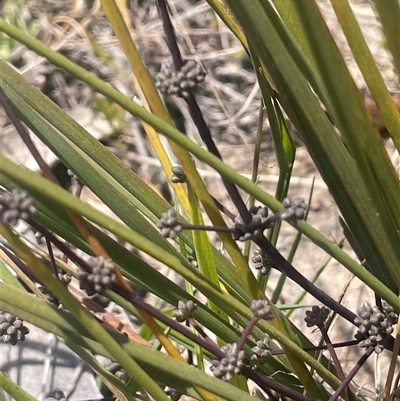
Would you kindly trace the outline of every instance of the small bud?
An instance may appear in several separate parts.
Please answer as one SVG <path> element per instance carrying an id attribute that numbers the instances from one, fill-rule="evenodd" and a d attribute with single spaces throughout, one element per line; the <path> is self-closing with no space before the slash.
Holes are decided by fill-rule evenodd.
<path id="1" fill-rule="evenodd" d="M 29 196 L 27 192 L 22 190 L 16 189 L 12 189 L 11 192 L 3 192 L 0 196 L 0 219 L 3 224 L 15 225 L 21 220 L 25 220 L 31 216 L 35 212 L 35 208 L 33 206 L 33 199 Z"/>
<path id="2" fill-rule="evenodd" d="M 307 323 L 307 327 L 317 326 L 319 327 L 323 325 L 329 314 L 329 309 L 323 306 L 321 307 L 314 305 L 313 307 L 312 305 L 312 310 L 308 310 L 305 312 L 307 316 L 303 319 Z"/>
<path id="3" fill-rule="evenodd" d="M 271 309 L 272 309 L 267 299 L 261 299 L 259 300 L 252 300 L 251 302 L 250 309 L 253 313 L 255 317 L 260 318 L 258 319 L 270 320 L 274 318 L 274 314 Z"/>
<path id="4" fill-rule="evenodd" d="M 372 307 L 369 303 L 365 302 L 359 307 L 357 309 L 358 316 L 354 319 L 354 324 L 359 327 L 354 337 L 359 341 L 359 346 L 366 348 L 373 346 L 377 354 L 383 351 L 384 347 L 383 343 L 386 337 L 394 331 L 393 325 L 397 324 L 398 316 L 394 311 L 394 310 L 386 301 L 382 301 L 382 311 L 376 306 Z"/>
<path id="5" fill-rule="evenodd" d="M 262 365 L 271 354 L 270 339 L 266 337 L 262 340 L 257 341 L 256 346 L 252 347 L 251 349 L 253 353 L 251 357 L 251 362 L 255 365 Z"/>
<path id="6" fill-rule="evenodd" d="M 26 338 L 24 337 L 29 333 L 29 329 L 24 325 L 22 320 L 9 313 L 4 313 L 0 311 L 0 340 L 6 343 L 10 343 L 11 345 L 15 345 L 18 341 L 22 341 Z"/>
<path id="7" fill-rule="evenodd" d="M 256 249 L 253 253 L 252 261 L 256 270 L 260 270 L 262 275 L 267 275 L 271 271 L 272 265 L 269 257 L 260 249 Z"/>
<path id="8" fill-rule="evenodd" d="M 92 269 L 90 273 L 84 272 L 79 275 L 80 288 L 86 291 L 86 293 L 90 296 L 103 293 L 106 289 L 110 288 L 116 280 L 115 267 L 113 263 L 110 259 L 105 259 L 102 257 L 96 257 L 89 259 L 88 263 Z"/>
<path id="9" fill-rule="evenodd" d="M 281 211 L 280 214 L 281 219 L 287 221 L 292 224 L 295 224 L 297 220 L 300 220 L 304 218 L 307 209 L 307 205 L 303 198 L 298 198 L 292 199 L 287 197 L 282 200 L 283 207 L 284 205 L 285 210 Z"/>
<path id="10" fill-rule="evenodd" d="M 245 354 L 243 350 L 237 351 L 237 343 L 227 344 L 220 349 L 226 355 L 220 360 L 215 359 L 211 361 L 212 366 L 210 368 L 214 376 L 228 382 L 234 375 L 240 373 L 241 369 L 244 365 Z"/>
<path id="11" fill-rule="evenodd" d="M 177 215 L 174 209 L 169 209 L 166 213 L 162 213 L 160 221 L 157 223 L 157 227 L 160 228 L 160 233 L 163 237 L 168 238 L 174 239 L 177 235 L 182 229 L 182 225 L 178 222 Z"/>
<path id="12" fill-rule="evenodd" d="M 185 183 L 186 181 L 186 176 L 182 168 L 182 166 L 178 165 L 172 166 L 172 170 L 171 168 L 173 174 L 171 177 L 171 182 L 174 183 Z"/>
<path id="13" fill-rule="evenodd" d="M 261 235 L 266 227 L 264 227 L 268 219 L 268 209 L 265 207 L 258 206 L 254 206 L 248 211 L 251 213 L 252 219 L 249 223 L 245 224 L 240 216 L 235 219 L 235 224 L 234 231 L 232 235 L 234 239 L 242 242 L 253 238 Z"/>
<path id="14" fill-rule="evenodd" d="M 179 71 L 174 70 L 170 62 L 163 63 L 159 72 L 156 77 L 156 86 L 160 91 L 161 93 L 169 95 L 176 95 L 180 97 L 186 98 L 193 94 L 197 90 L 198 84 L 204 81 L 206 73 L 200 63 L 193 60 L 186 60 Z"/>
<path id="15" fill-rule="evenodd" d="M 186 302 L 181 300 L 179 301 L 178 302 L 178 310 L 173 311 L 173 316 L 175 317 L 178 322 L 182 322 L 188 319 L 192 314 L 197 307 L 197 304 L 190 300 Z"/>

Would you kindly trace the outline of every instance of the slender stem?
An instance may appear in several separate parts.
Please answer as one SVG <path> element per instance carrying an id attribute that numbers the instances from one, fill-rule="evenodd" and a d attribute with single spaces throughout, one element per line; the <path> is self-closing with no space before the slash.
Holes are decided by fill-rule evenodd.
<path id="1" fill-rule="evenodd" d="M 166 2 L 163 0 L 157 0 L 156 2 L 161 19 L 163 23 L 163 28 L 166 35 L 168 47 L 173 59 L 174 66 L 177 71 L 183 66 L 184 62 L 181 55 L 177 42 L 174 27 L 169 17 L 169 14 L 167 8 Z"/>
<path id="2" fill-rule="evenodd" d="M 353 324 L 356 315 L 348 309 L 336 301 L 323 291 L 316 286 L 295 269 L 292 264 L 288 262 L 272 244 L 264 237 L 256 237 L 254 240 L 257 244 L 270 258 L 273 264 L 273 266 L 289 277 L 304 289 L 329 308 L 333 310 L 340 315 Z"/>
<path id="3" fill-rule="evenodd" d="M 218 232 L 226 232 L 233 233 L 234 229 L 229 227 L 223 226 L 212 226 L 193 224 L 180 223 L 178 224 L 182 226 L 182 229 L 195 230 L 211 231 Z"/>
<path id="4" fill-rule="evenodd" d="M 201 137 L 209 151 L 222 160 L 221 155 L 216 146 L 209 129 L 194 95 L 191 95 L 185 99 L 189 108 L 190 113 Z M 157 0 L 158 8 L 159 6 L 160 16 L 163 21 L 163 25 L 167 38 L 167 43 L 174 62 L 175 69 L 178 70 L 182 67 L 183 63 L 179 48 L 177 44 L 173 26 L 170 19 L 165 0 Z M 247 209 L 246 205 L 241 197 L 237 188 L 230 180 L 222 176 L 223 183 L 232 201 L 235 205 L 239 212 L 243 221 L 248 224 L 251 220 L 251 216 Z"/>
<path id="5" fill-rule="evenodd" d="M 50 168 L 44 160 L 37 149 L 32 140 L 27 130 L 20 120 L 17 116 L 8 99 L 2 88 L 0 86 L 0 103 L 3 107 L 8 117 L 11 121 L 15 127 L 22 140 L 35 160 L 44 176 L 51 181 L 57 184 L 59 184 L 57 179 Z"/>
<path id="6" fill-rule="evenodd" d="M 254 381 L 256 383 L 265 391 L 268 389 L 271 389 L 281 394 L 285 395 L 291 399 L 298 401 L 313 401 L 310 398 L 274 380 L 263 374 L 262 375 L 247 366 L 246 368 L 244 368 L 242 373 L 247 377 Z"/>
<path id="7" fill-rule="evenodd" d="M 55 277 L 59 278 L 58 277 L 58 268 L 55 262 L 55 260 L 51 242 L 48 237 L 45 237 L 46 245 L 47 247 L 50 260 L 53 270 Z"/>
<path id="8" fill-rule="evenodd" d="M 188 349 L 187 352 L 188 350 L 187 362 L 189 365 L 193 365 L 194 363 L 193 354 L 192 350 Z M 190 325 L 188 320 L 186 320 L 185 324 L 188 329 Z"/>
<path id="9" fill-rule="evenodd" d="M 329 399 L 328 401 L 336 401 L 345 387 L 348 386 L 351 381 L 357 373 L 363 364 L 369 357 L 374 351 L 374 347 L 370 346 L 365 352 L 364 354 L 349 373 L 347 377 L 342 382 L 335 392 Z"/>
<path id="10" fill-rule="evenodd" d="M 75 193 L 75 196 L 78 198 L 80 198 L 84 187 L 84 185 L 81 181 L 77 180 L 78 181 Z"/>
<path id="11" fill-rule="evenodd" d="M 323 338 L 326 344 L 328 350 L 331 356 L 339 378 L 343 382 L 345 379 L 345 375 L 339 360 L 332 343 L 326 329 L 325 328 L 324 324 L 321 324 L 317 326 L 320 330 Z M 349 387 L 348 386 L 345 388 L 347 397 L 349 401 L 354 401 L 354 397 Z"/>
<path id="12" fill-rule="evenodd" d="M 0 248 L 9 258 L 32 282 L 37 283 L 38 283 L 43 286 L 44 284 L 43 282 L 32 269 L 30 269 L 26 263 L 20 258 L 12 252 L 10 250 L 4 243 L 0 242 Z"/>
<path id="13" fill-rule="evenodd" d="M 253 317 L 245 328 L 240 338 L 237 343 L 237 350 L 240 351 L 243 347 L 245 342 L 249 336 L 252 330 L 257 323 L 259 319 L 260 318 L 254 317 Z"/>
<path id="14" fill-rule="evenodd" d="M 338 343 L 334 343 L 331 345 L 335 348 L 339 348 L 351 346 L 356 345 L 360 342 L 357 340 L 352 340 L 350 341 L 346 341 Z M 306 347 L 305 346 L 304 351 L 308 351 L 312 352 L 320 350 L 324 350 L 328 348 L 327 347 L 326 345 L 320 345 L 311 347 Z"/>
<path id="15" fill-rule="evenodd" d="M 213 199 L 217 206 L 220 211 L 222 212 L 233 221 L 235 219 L 236 215 L 233 213 L 223 205 L 215 198 L 213 196 Z"/>
<path id="16" fill-rule="evenodd" d="M 352 340 L 350 341 L 346 341 L 338 343 L 332 343 L 333 348 L 340 348 L 352 346 L 356 345 L 360 342 L 357 340 Z M 303 348 L 304 351 L 309 352 L 313 352 L 327 349 L 327 345 L 322 344 L 321 345 Z M 271 353 L 273 355 L 280 355 L 285 354 L 283 350 L 276 349 L 278 350 L 272 350 Z"/>
<path id="17" fill-rule="evenodd" d="M 92 269 L 86 261 L 70 249 L 69 243 L 61 241 L 54 235 L 44 227 L 31 218 L 30 218 L 25 221 L 29 224 L 36 230 L 41 233 L 47 238 L 59 249 L 74 263 L 80 267 L 87 272 L 90 273 Z"/>
<path id="18" fill-rule="evenodd" d="M 204 340 L 211 344 L 215 345 L 215 343 L 207 334 L 203 329 L 193 317 L 189 317 L 188 322 L 192 327 L 196 329 L 198 333 L 202 336 Z"/>
<path id="19" fill-rule="evenodd" d="M 262 134 L 262 129 L 264 118 L 264 104 L 262 99 L 260 102 L 260 107 L 259 111 L 257 127 L 255 144 L 251 180 L 255 183 L 257 182 L 257 178 L 258 174 L 260 157 L 261 152 Z M 249 241 L 245 245 L 243 254 L 247 261 L 249 259 L 251 244 Z M 248 202 L 249 209 L 255 205 L 255 198 L 251 195 Z"/>
<path id="20" fill-rule="evenodd" d="M 78 179 L 76 175 L 73 176 L 75 177 L 77 182 L 77 186 L 75 192 L 75 196 L 78 198 L 80 198 L 84 187 L 84 184 Z M 62 257 L 63 262 L 66 263 L 68 262 L 68 258 L 64 253 Z M 66 243 L 66 246 L 68 247 L 71 245 L 68 243 Z"/>
<path id="21" fill-rule="evenodd" d="M 218 358 L 223 358 L 225 354 L 221 351 L 217 344 L 208 342 L 197 336 L 185 326 L 165 315 L 157 309 L 143 301 L 141 298 L 131 291 L 127 290 L 118 284 L 114 283 L 112 290 L 114 291 L 125 299 L 132 303 L 134 306 L 143 310 L 165 324 L 183 335 L 194 342 L 198 344 L 210 352 Z"/>

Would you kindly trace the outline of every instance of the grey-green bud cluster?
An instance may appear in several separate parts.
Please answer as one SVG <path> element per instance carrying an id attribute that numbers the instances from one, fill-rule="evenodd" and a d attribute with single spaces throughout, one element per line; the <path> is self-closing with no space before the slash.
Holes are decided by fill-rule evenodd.
<path id="1" fill-rule="evenodd" d="M 161 215 L 161 219 L 157 224 L 157 226 L 160 230 L 160 234 L 164 237 L 174 239 L 177 235 L 182 229 L 182 225 L 178 222 L 177 215 L 174 209 L 171 209 Z"/>
<path id="2" fill-rule="evenodd" d="M 204 81 L 206 74 L 201 64 L 193 60 L 186 60 L 185 62 L 179 71 L 174 70 L 170 62 L 163 63 L 159 72 L 156 77 L 156 86 L 160 91 L 161 93 L 169 95 L 176 95 L 180 97 L 187 98 L 196 91 L 198 84 Z"/>
<path id="3" fill-rule="evenodd" d="M 190 300 L 186 302 L 182 300 L 178 300 L 178 309 L 173 312 L 173 316 L 175 317 L 178 322 L 182 322 L 188 319 L 197 307 L 197 304 Z"/>
<path id="4" fill-rule="evenodd" d="M 227 344 L 221 348 L 225 355 L 221 360 L 215 360 L 217 359 L 211 361 L 212 365 L 210 368 L 214 376 L 221 379 L 225 381 L 229 381 L 236 374 L 240 373 L 241 369 L 244 365 L 245 352 L 242 350 L 238 351 L 236 342 L 232 344 Z"/>
<path id="5" fill-rule="evenodd" d="M 262 275 L 267 275 L 271 271 L 272 265 L 270 259 L 265 253 L 262 249 L 255 249 L 253 253 L 252 259 L 251 259 L 253 263 L 256 270 L 260 270 Z"/>
<path id="6" fill-rule="evenodd" d="M 26 338 L 24 337 L 29 333 L 29 329 L 24 325 L 22 320 L 9 313 L 0 312 L 0 339 L 4 342 L 13 345 L 17 344 L 18 341 L 22 341 Z"/>
<path id="7" fill-rule="evenodd" d="M 15 225 L 21 220 L 25 220 L 31 216 L 35 212 L 35 208 L 33 206 L 33 199 L 29 196 L 27 192 L 22 190 L 17 189 L 13 189 L 9 192 L 5 192 L 0 195 L 0 219 L 2 223 L 11 225 Z"/>
<path id="8" fill-rule="evenodd" d="M 307 325 L 307 327 L 319 326 L 323 325 L 329 314 L 329 309 L 323 306 L 321 307 L 314 305 L 311 310 L 306 310 L 306 316 L 304 319 Z"/>
<path id="9" fill-rule="evenodd" d="M 266 223 L 268 216 L 268 207 L 254 206 L 249 209 L 249 211 L 251 214 L 252 218 L 249 223 L 244 223 L 240 216 L 235 219 L 235 224 L 234 231 L 232 235 L 234 240 L 241 241 L 246 241 L 258 236 L 262 235 L 264 229 L 263 224 Z"/>
<path id="10" fill-rule="evenodd" d="M 88 263 L 92 269 L 90 273 L 86 272 L 80 273 L 79 278 L 80 288 L 86 291 L 89 296 L 96 294 L 100 294 L 106 289 L 111 287 L 116 280 L 115 267 L 113 263 L 110 259 L 105 259 L 102 257 L 98 257 L 89 259 Z"/>
<path id="11" fill-rule="evenodd" d="M 358 329 L 355 338 L 360 341 L 359 346 L 366 348 L 374 345 L 376 354 L 382 352 L 384 348 L 383 342 L 386 336 L 390 335 L 394 330 L 394 326 L 398 320 L 398 315 L 391 306 L 384 301 L 382 301 L 382 311 L 376 306 L 371 306 L 368 302 L 364 302 L 356 311 L 358 316 L 353 320 Z"/>
<path id="12" fill-rule="evenodd" d="M 307 208 L 307 204 L 303 198 L 298 198 L 292 199 L 287 197 L 282 200 L 283 207 L 285 208 L 280 214 L 281 219 L 287 221 L 292 224 L 295 224 L 296 221 L 304 218 Z"/>
<path id="13" fill-rule="evenodd" d="M 255 317 L 260 318 L 258 319 L 270 320 L 274 318 L 274 314 L 272 311 L 271 305 L 269 304 L 268 300 L 264 299 L 261 299 L 257 300 L 252 300 L 251 302 L 250 309 L 253 313 Z"/>
<path id="14" fill-rule="evenodd" d="M 186 181 L 186 176 L 183 170 L 182 166 L 178 165 L 173 165 L 175 166 L 172 166 L 171 170 L 173 174 L 171 177 L 171 182 L 174 183 L 185 183 Z"/>
<path id="15" fill-rule="evenodd" d="M 251 357 L 251 361 L 253 365 L 262 365 L 271 354 L 270 340 L 268 336 L 263 339 L 256 342 L 256 346 L 252 347 L 251 349 L 253 353 Z"/>

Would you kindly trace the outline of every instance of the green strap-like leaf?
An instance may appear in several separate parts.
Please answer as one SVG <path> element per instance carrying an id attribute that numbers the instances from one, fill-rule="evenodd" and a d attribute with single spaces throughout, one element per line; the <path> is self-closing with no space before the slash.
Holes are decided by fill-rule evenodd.
<path id="1" fill-rule="evenodd" d="M 13 400 L 20 401 L 38 401 L 38 400 L 27 392 L 21 387 L 10 379 L 0 370 L 0 388 L 5 390 L 12 398 Z"/>
<path id="2" fill-rule="evenodd" d="M 198 398 L 193 390 L 187 390 L 195 386 L 199 386 L 229 401 L 257 401 L 254 397 L 220 380 L 205 374 L 194 367 L 145 346 L 127 340 L 126 336 L 114 332 L 112 336 L 114 341 L 118 342 L 125 351 L 126 355 L 133 356 L 147 373 L 155 378 L 161 378 L 164 383 Z M 95 333 L 95 340 L 82 336 L 68 321 L 68 313 L 53 308 L 47 302 L 31 297 L 25 292 L 14 289 L 4 283 L 0 283 L 0 290 L 3 296 L 0 300 L 0 308 L 16 315 L 22 319 L 38 326 L 63 338 L 68 338 L 76 344 L 90 350 L 96 354 L 103 355 L 115 361 L 117 356 L 112 353 L 97 340 L 97 333 Z M 137 379 L 137 374 L 131 375 Z M 163 398 L 155 398 L 158 400 Z"/>

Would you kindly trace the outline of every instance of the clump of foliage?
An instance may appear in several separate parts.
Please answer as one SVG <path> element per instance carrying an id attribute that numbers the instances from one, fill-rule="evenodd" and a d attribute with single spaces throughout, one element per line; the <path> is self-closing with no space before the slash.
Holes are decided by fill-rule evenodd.
<path id="1" fill-rule="evenodd" d="M 398 176 L 375 125 L 314 0 L 300 1 L 231 0 L 207 2 L 241 42 L 254 67 L 263 100 L 259 118 L 269 117 L 280 174 L 275 194 L 266 193 L 256 183 L 259 154 L 255 149 L 253 179 L 247 179 L 223 161 L 195 95 L 207 76 L 200 62 L 182 57 L 166 0 L 156 0 L 171 58 L 163 64 L 157 77 L 151 77 L 129 32 L 130 23 L 125 2 L 102 0 L 100 4 L 129 62 L 141 93 L 141 102 L 134 101 L 108 83 L 3 18 L 0 22 L 1 35 L 23 44 L 141 121 L 175 196 L 172 205 L 4 60 L 0 61 L 1 102 L 5 112 L 40 167 L 40 174 L 25 168 L 3 155 L 0 163 L 2 251 L 0 338 L 16 346 L 29 334 L 23 320 L 55 334 L 94 369 L 117 399 L 177 399 L 183 394 L 198 400 L 250 401 L 259 398 L 305 400 L 364 399 L 353 382 L 364 362 L 374 353 L 391 352 L 393 363 L 386 369 L 385 400 L 395 388 L 394 377 L 400 339 L 393 336 L 398 322 L 400 273 L 398 268 L 400 221 Z M 366 302 L 353 312 L 304 277 L 276 247 L 281 224 L 290 224 L 365 283 L 375 293 L 375 305 Z M 295 147 L 284 116 L 293 124 L 326 183 L 339 210 L 345 235 L 357 255 L 357 260 L 306 222 L 308 207 L 306 200 L 288 197 Z M 400 115 L 371 55 L 348 3 L 344 0 L 330 0 L 390 138 L 398 152 L 400 144 Z M 320 303 L 305 312 L 305 323 L 320 330 L 323 341 L 316 347 L 277 302 L 278 295 L 265 290 L 271 269 L 280 273 L 282 286 L 285 279 L 293 280 Z M 111 328 L 96 318 L 93 311 L 105 310 L 98 302 L 100 296 L 116 303 L 148 328 L 137 333 Z M 30 138 L 26 126 L 47 145 L 79 180 L 76 195 L 62 188 Z M 395 69 L 400 70 L 399 37 L 392 33 L 400 11 L 396 0 L 374 0 Z M 198 144 L 176 128 L 160 94 L 182 98 L 203 142 Z M 234 210 L 212 197 L 193 160 L 201 160 L 219 173 Z M 328 330 L 335 314 L 344 318 L 356 339 L 339 345 L 332 342 Z M 358 346 L 365 351 L 349 372 L 344 371 L 335 348 Z M 110 217 L 79 198 L 83 187 L 89 188 L 117 217 Z M 48 249 L 45 253 L 27 243 L 27 231 L 19 229 L 21 222 L 44 237 Z M 0 385 L 20 401 L 31 397 L 2 373 Z M 173 307 L 160 310 L 137 294 L 137 285 Z M 94 355 L 104 355 L 123 369 L 124 375 L 116 375 L 99 364 Z M 165 265 L 185 281 L 183 288 L 154 266 Z M 255 277 L 249 263 L 249 243 L 258 247 L 252 259 L 259 274 Z M 215 232 L 225 251 L 221 254 L 206 232 Z M 173 166 L 161 135 L 166 138 L 179 164 Z M 15 278 L 23 275 L 26 288 Z M 178 344 L 186 347 L 183 355 L 178 349 Z M 249 384 L 257 389 L 251 395 Z"/>

